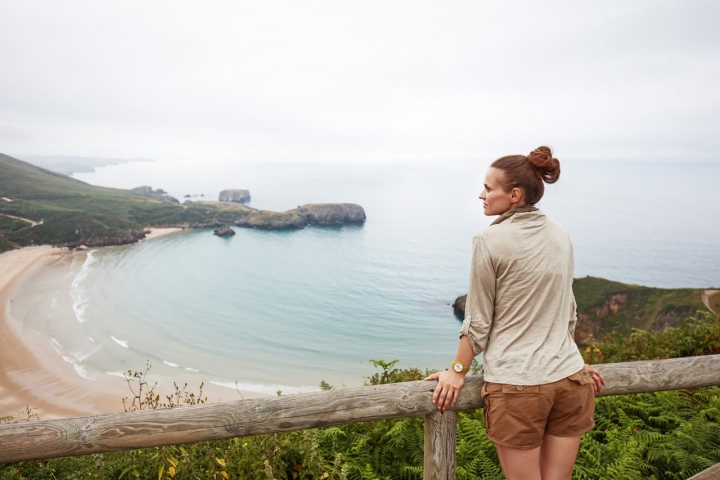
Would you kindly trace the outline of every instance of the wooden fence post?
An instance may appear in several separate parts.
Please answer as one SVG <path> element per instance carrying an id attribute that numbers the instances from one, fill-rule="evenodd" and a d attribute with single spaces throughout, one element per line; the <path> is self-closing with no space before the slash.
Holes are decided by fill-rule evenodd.
<path id="1" fill-rule="evenodd" d="M 424 420 L 424 480 L 455 480 L 455 459 L 457 430 L 456 432 L 457 414 L 454 410 L 425 415 Z"/>

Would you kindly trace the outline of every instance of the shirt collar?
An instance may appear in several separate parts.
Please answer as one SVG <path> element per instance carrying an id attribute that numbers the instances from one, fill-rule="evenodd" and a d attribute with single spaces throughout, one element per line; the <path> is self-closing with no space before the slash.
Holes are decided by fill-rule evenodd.
<path id="1" fill-rule="evenodd" d="M 524 205 L 508 211 L 499 216 L 491 225 L 495 225 L 501 223 L 507 219 L 518 213 L 533 212 L 538 210 L 538 208 L 534 206 L 530 205 Z"/>

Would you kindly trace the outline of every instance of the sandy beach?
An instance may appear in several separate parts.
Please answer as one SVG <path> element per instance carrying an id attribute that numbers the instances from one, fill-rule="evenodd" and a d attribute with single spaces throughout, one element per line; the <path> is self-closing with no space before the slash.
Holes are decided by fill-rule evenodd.
<path id="1" fill-rule="evenodd" d="M 68 250 L 46 246 L 35 246 L 0 254 L 0 367 L 0 417 L 12 416 L 16 419 L 24 419 L 24 411 L 28 406 L 42 419 L 65 418 L 123 411 L 122 398 L 130 395 L 126 381 L 122 378 L 109 376 L 105 381 L 95 381 L 80 377 L 71 364 L 62 360 L 46 339 L 41 338 L 32 331 L 24 331 L 20 323 L 12 317 L 10 308 L 13 296 L 27 280 L 41 273 L 42 269 L 73 253 Z M 240 395 L 232 390 L 210 386 L 204 390 L 210 401 L 231 400 L 240 399 Z M 176 228 L 155 229 L 147 236 L 147 240 L 181 230 Z M 260 395 L 243 393 L 243 398 L 251 398 Z"/>
<path id="2" fill-rule="evenodd" d="M 167 228 L 153 228 L 150 233 L 146 233 L 146 238 L 140 241 L 145 241 L 165 235 L 184 230 L 181 228 L 169 227 Z"/>
<path id="3" fill-rule="evenodd" d="M 122 411 L 121 398 L 126 394 L 120 378 L 116 385 L 103 385 L 99 388 L 77 374 L 71 365 L 62 361 L 46 341 L 36 337 L 30 332 L 23 332 L 20 325 L 10 315 L 10 304 L 13 294 L 21 284 L 46 265 L 58 260 L 61 256 L 70 254 L 69 251 L 46 246 L 20 248 L 0 255 L 0 301 L 2 316 L 0 320 L 0 343 L 2 347 L 0 354 L 0 416 L 12 416 L 18 419 L 24 417 L 20 412 L 29 407 L 42 419 L 69 417 Z"/>

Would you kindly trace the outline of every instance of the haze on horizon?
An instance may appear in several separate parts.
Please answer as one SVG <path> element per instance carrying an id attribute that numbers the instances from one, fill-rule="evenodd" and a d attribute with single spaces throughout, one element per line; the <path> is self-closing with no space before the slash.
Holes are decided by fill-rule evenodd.
<path id="1" fill-rule="evenodd" d="M 720 3 L 709 0 L 686 2 L 657 0 L 590 2 L 556 1 L 474 2 L 383 1 L 348 2 L 143 2 L 25 1 L 11 0 L 0 3 L 0 152 L 9 154 L 198 159 L 309 161 L 401 161 L 463 159 L 527 152 L 541 143 L 553 145 L 560 160 L 573 158 L 720 159 L 720 32 L 715 21 L 720 15 Z"/>

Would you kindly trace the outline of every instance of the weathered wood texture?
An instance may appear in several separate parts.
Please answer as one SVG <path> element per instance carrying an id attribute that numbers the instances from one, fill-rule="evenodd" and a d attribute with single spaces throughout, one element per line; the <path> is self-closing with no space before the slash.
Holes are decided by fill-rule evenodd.
<path id="1" fill-rule="evenodd" d="M 707 469 L 689 478 L 688 480 L 709 480 L 720 479 L 720 462 Z"/>
<path id="2" fill-rule="evenodd" d="M 424 480 L 455 480 L 455 462 L 457 413 L 453 411 L 447 411 L 433 413 L 424 417 Z"/>
<path id="3" fill-rule="evenodd" d="M 425 415 L 437 412 L 430 399 L 435 382 L 418 381 L 386 385 L 354 388 L 234 402 L 45 421 L 0 425 L 0 462 L 59 457 L 221 439 L 401 417 Z M 612 395 L 720 385 L 720 355 L 675 359 L 598 365 L 608 382 L 601 395 Z M 475 409 L 484 406 L 479 394 L 483 381 L 482 376 L 468 376 L 455 410 Z"/>

